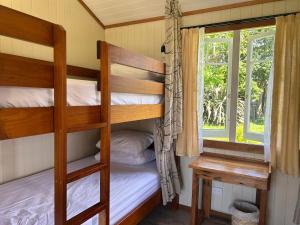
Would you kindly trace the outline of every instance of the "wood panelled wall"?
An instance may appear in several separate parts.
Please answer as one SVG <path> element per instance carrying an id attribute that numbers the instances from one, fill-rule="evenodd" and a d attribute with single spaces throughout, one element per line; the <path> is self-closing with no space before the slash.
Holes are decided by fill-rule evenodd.
<path id="1" fill-rule="evenodd" d="M 106 41 L 110 42 L 116 45 L 136 51 L 161 60 L 160 47 L 164 41 L 164 21 L 157 21 L 155 22 L 145 23 L 116 28 L 106 29 L 105 34 Z M 207 24 L 256 17 L 285 13 L 289 12 L 300 11 L 300 0 L 287 0 L 277 2 L 269 3 L 253 6 L 220 11 L 216 12 L 184 17 L 183 22 L 183 26 L 187 26 L 201 24 Z M 272 181 L 269 204 L 269 225 L 292 225 L 293 213 L 298 195 L 299 178 L 295 178 L 276 172 L 272 176 Z M 255 190 L 251 188 L 217 182 L 214 182 L 212 205 L 213 208 L 224 212 L 229 212 L 228 207 L 234 199 L 243 199 L 251 201 L 255 201 Z M 180 196 L 180 203 L 184 205 L 190 205 L 191 195 L 191 187 L 192 175 L 188 165 L 191 159 L 182 156 L 181 161 L 181 167 L 183 174 L 183 179 L 184 183 L 182 192 Z M 243 152 L 238 155 L 248 155 Z M 251 157 L 257 157 L 256 155 L 250 154 Z"/>
<path id="2" fill-rule="evenodd" d="M 145 54 L 159 60 L 163 57 L 160 51 L 160 48 L 164 41 L 165 37 L 165 30 L 164 21 L 155 21 L 155 22 L 139 24 L 135 25 L 127 26 L 117 28 L 105 29 L 105 39 L 109 42 L 118 46 L 126 48 L 140 53 Z"/>
<path id="3" fill-rule="evenodd" d="M 9 7 L 54 23 L 61 24 L 67 32 L 67 63 L 73 65 L 89 67 L 98 69 L 98 62 L 96 56 L 96 40 L 104 40 L 104 31 L 94 19 L 89 14 L 77 0 L 0 0 L 0 4 Z M 0 48 L 1 52 L 6 52 L 40 59 L 49 60 L 53 58 L 51 49 L 46 47 L 42 47 L 38 45 L 34 45 L 20 41 L 12 40 L 12 39 L 0 36 Z"/>
<path id="4" fill-rule="evenodd" d="M 77 0 L 0 0 L 0 4 L 55 23 L 63 25 L 67 32 L 67 58 L 68 64 L 88 67 L 91 68 L 99 68 L 99 63 L 96 57 L 96 40 L 104 40 L 104 31 L 94 20 L 79 3 Z M 53 166 L 54 153 L 53 142 L 54 144 L 53 135 L 50 134 L 12 140 L 0 141 L 0 183 L 44 170 Z M 53 60 L 53 56 L 52 49 L 0 36 L 0 52 L 8 53 L 46 60 Z M 97 141 L 97 131 L 89 131 L 89 132 L 70 134 L 68 142 L 69 150 L 69 160 L 73 160 L 78 159 L 95 152 L 95 144 Z"/>
<path id="5" fill-rule="evenodd" d="M 160 47 L 164 41 L 164 30 L 165 28 L 163 20 L 153 22 L 138 24 L 115 28 L 105 29 L 105 40 L 121 47 L 128 48 L 161 60 Z M 183 26 L 188 26 L 206 24 L 222 22 L 264 16 L 289 12 L 300 11 L 300 0 L 284 0 L 286 1 L 281 1 L 246 7 L 231 9 L 209 13 L 200 14 L 191 16 L 187 16 L 183 18 Z"/>

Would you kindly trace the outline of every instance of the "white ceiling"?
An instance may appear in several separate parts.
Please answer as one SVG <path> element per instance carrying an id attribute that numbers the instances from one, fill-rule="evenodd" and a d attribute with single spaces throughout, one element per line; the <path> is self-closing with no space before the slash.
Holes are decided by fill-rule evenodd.
<path id="1" fill-rule="evenodd" d="M 100 20 L 104 25 L 108 25 L 143 19 L 160 16 L 164 16 L 164 8 L 165 0 L 83 0 L 84 2 Z M 220 6 L 236 3 L 245 2 L 250 0 L 180 0 L 181 6 L 183 12 Z"/>

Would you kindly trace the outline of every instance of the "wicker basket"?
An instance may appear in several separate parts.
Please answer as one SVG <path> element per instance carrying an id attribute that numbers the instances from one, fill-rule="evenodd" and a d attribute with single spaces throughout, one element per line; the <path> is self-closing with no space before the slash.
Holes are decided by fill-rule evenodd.
<path id="1" fill-rule="evenodd" d="M 255 225 L 259 224 L 257 222 L 247 221 L 243 219 L 238 218 L 234 216 L 232 216 L 232 225 Z"/>
<path id="2" fill-rule="evenodd" d="M 236 201 L 232 204 L 231 208 L 232 216 L 232 225 L 258 225 L 259 219 L 259 211 L 257 207 L 251 203 L 243 201 Z"/>

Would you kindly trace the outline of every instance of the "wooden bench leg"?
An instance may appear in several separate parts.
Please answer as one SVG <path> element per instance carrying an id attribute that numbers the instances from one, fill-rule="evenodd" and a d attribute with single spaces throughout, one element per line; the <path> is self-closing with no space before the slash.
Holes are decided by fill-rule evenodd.
<path id="1" fill-rule="evenodd" d="M 256 202 L 260 210 L 259 221 L 259 225 L 264 225 L 266 224 L 267 210 L 268 195 L 268 191 L 266 190 L 257 190 L 256 198 Z"/>
<path id="2" fill-rule="evenodd" d="M 199 188 L 199 179 L 196 173 L 194 171 L 193 173 L 192 190 L 192 223 L 190 224 L 195 225 L 199 225 L 199 211 L 198 206 Z"/>
<path id="3" fill-rule="evenodd" d="M 212 187 L 212 181 L 210 180 L 203 179 L 202 199 L 202 207 L 204 214 L 204 218 L 209 218 L 210 214 L 211 207 L 211 203 Z"/>

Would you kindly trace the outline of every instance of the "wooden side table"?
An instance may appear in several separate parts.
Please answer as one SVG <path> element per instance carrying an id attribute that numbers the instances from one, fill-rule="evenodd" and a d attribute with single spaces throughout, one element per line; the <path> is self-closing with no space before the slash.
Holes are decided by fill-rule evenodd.
<path id="1" fill-rule="evenodd" d="M 267 197 L 270 184 L 271 171 L 270 164 L 254 160 L 248 160 L 240 158 L 240 157 L 224 156 L 218 154 L 208 153 L 203 153 L 198 159 L 190 164 L 189 167 L 193 169 L 192 201 L 192 225 L 198 225 L 205 218 L 210 218 L 211 208 L 212 180 L 215 180 L 227 183 L 237 184 L 252 187 L 257 189 L 256 199 L 256 203 L 260 210 L 259 225 L 266 225 L 267 201 Z M 199 186 L 199 178 L 203 178 L 202 203 L 202 215 L 200 219 L 198 207 Z"/>

